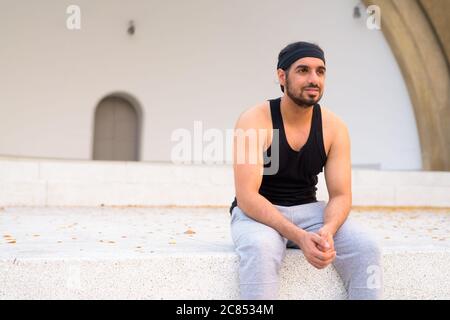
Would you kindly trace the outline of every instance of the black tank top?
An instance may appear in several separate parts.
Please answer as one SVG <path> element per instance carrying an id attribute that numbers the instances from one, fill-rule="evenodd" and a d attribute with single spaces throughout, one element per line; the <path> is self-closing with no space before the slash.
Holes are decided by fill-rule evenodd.
<path id="1" fill-rule="evenodd" d="M 317 202 L 316 194 L 318 178 L 318 174 L 323 171 L 327 158 L 323 141 L 321 109 L 319 104 L 314 104 L 313 109 L 312 122 L 308 140 L 298 152 L 292 149 L 288 143 L 284 129 L 280 106 L 281 98 L 269 100 L 273 129 L 279 129 L 279 167 L 276 174 L 268 175 L 266 173 L 271 163 L 264 164 L 264 173 L 259 191 L 259 193 L 267 199 L 273 204 L 283 206 L 291 206 L 309 203 L 313 202 Z M 270 159 L 272 144 L 264 153 L 264 159 Z M 235 196 L 230 208 L 230 214 L 235 206 L 237 206 L 237 201 Z"/>

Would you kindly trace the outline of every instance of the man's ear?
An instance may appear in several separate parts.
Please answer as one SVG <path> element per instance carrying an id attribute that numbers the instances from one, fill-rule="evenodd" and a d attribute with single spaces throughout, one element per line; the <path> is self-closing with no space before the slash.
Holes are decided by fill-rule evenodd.
<path id="1" fill-rule="evenodd" d="M 282 69 L 277 69 L 278 80 L 280 85 L 285 86 L 286 80 L 286 72 Z"/>

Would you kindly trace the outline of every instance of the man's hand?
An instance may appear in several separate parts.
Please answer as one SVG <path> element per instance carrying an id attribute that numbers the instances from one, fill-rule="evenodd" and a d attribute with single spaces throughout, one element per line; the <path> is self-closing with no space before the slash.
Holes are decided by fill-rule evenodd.
<path id="1" fill-rule="evenodd" d="M 313 232 L 307 232 L 305 231 L 302 236 L 300 241 L 299 246 L 302 250 L 308 262 L 312 265 L 318 269 L 322 269 L 329 265 L 334 259 L 337 253 L 334 250 L 334 246 L 329 244 L 325 239 L 318 234 Z M 327 249 L 325 251 L 320 250 L 318 247 Z"/>
<path id="2" fill-rule="evenodd" d="M 329 247 L 327 248 L 319 244 L 318 247 L 318 249 L 324 252 L 330 251 L 335 251 L 334 246 L 334 239 L 333 241 L 334 232 L 326 225 L 325 225 L 316 233 L 329 244 Z"/>

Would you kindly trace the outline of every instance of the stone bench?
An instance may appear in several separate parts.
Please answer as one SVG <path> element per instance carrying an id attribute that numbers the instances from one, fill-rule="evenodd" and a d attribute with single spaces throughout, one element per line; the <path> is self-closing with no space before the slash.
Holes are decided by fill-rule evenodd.
<path id="1" fill-rule="evenodd" d="M 134 207 L 5 207 L 0 210 L 0 299 L 238 299 L 238 258 L 234 251 L 229 230 L 229 215 L 226 208 Z M 450 299 L 450 293 L 450 219 L 449 210 L 432 210 L 428 211 L 403 210 L 385 211 L 353 211 L 351 215 L 375 230 L 382 246 L 384 265 L 385 299 Z M 307 263 L 300 250 L 289 249 L 281 273 L 280 299 L 344 299 L 345 293 L 340 278 L 332 266 L 319 271 Z"/>

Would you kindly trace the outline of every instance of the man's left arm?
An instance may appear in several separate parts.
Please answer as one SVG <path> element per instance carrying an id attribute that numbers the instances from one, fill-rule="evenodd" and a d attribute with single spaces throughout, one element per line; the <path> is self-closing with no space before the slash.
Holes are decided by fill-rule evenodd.
<path id="1" fill-rule="evenodd" d="M 336 129 L 336 133 L 333 138 L 325 167 L 324 173 L 329 196 L 329 200 L 324 212 L 324 225 L 318 233 L 331 242 L 332 247 L 334 247 L 332 238 L 340 227 L 345 221 L 350 211 L 352 203 L 351 177 L 350 139 L 348 130 L 345 124 L 340 120 Z"/>

